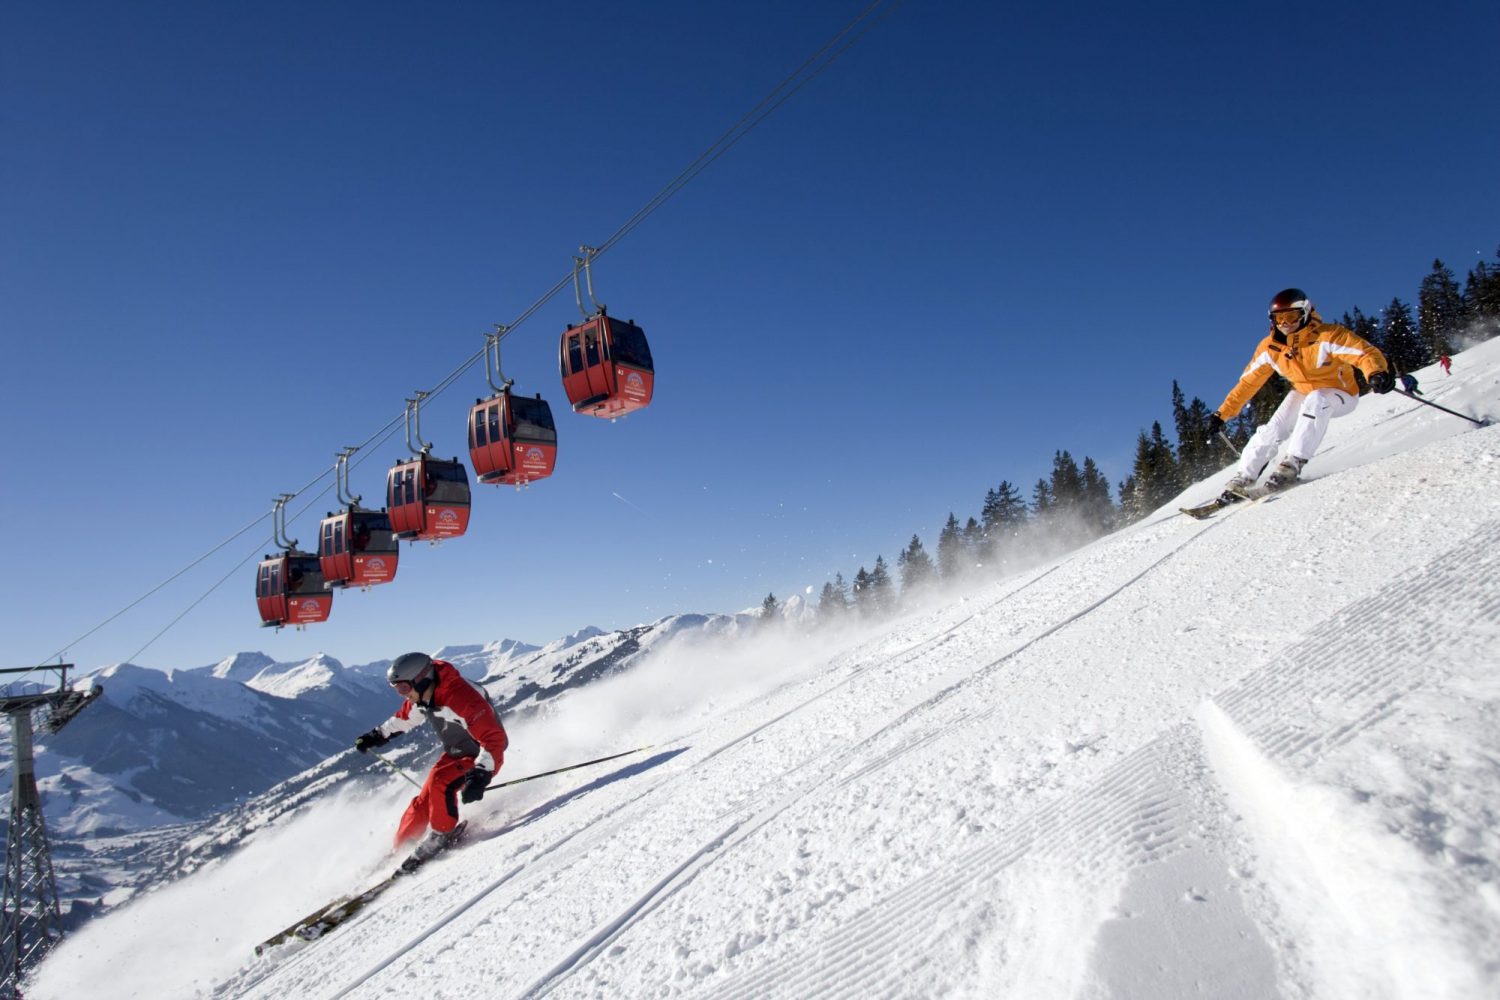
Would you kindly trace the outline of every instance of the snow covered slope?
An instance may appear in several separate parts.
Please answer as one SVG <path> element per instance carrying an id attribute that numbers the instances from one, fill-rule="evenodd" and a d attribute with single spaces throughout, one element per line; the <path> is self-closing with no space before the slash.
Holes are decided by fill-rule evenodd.
<path id="1" fill-rule="evenodd" d="M 818 638 L 787 630 L 688 654 L 670 644 L 629 671 L 562 694 L 549 712 L 517 721 L 503 778 L 649 742 L 656 747 L 630 760 L 503 789 L 471 810 L 471 844 L 423 869 L 326 940 L 251 960 L 252 946 L 332 897 L 376 879 L 392 866 L 387 840 L 409 790 L 399 779 L 325 795 L 245 837 L 238 853 L 86 926 L 50 956 L 27 995 L 286 997 L 689 997 L 1482 998 L 1500 994 L 1500 428 L 1481 429 L 1396 396 L 1369 397 L 1339 422 L 1296 490 L 1198 523 L 1167 509 L 1095 544 L 864 636 Z M 1431 400 L 1500 417 L 1500 341 L 1456 356 L 1453 377 L 1418 372 Z M 1190 488 L 1178 502 L 1207 499 L 1216 483 Z"/>

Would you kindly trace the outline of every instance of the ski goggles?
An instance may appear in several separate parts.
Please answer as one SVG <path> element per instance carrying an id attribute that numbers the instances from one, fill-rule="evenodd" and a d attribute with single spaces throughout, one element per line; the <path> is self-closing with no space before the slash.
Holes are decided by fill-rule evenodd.
<path id="1" fill-rule="evenodd" d="M 1270 311 L 1269 316 L 1272 323 L 1279 326 L 1284 323 L 1289 323 L 1300 326 L 1303 318 L 1303 310 L 1298 308 Z"/>
<path id="2" fill-rule="evenodd" d="M 414 689 L 411 683 L 404 681 L 396 681 L 391 685 L 397 693 L 404 697 L 410 695 Z"/>

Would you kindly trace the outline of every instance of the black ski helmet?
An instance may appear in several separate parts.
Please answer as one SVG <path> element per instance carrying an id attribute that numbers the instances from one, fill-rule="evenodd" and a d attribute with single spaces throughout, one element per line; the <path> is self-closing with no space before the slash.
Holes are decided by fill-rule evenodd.
<path id="1" fill-rule="evenodd" d="M 1300 330 L 1310 322 L 1313 306 L 1306 292 L 1298 288 L 1287 288 L 1276 294 L 1272 299 L 1268 308 L 1268 314 L 1273 330 L 1275 329 L 1275 312 L 1295 309 L 1300 310 L 1301 316 L 1300 321 L 1296 329 Z"/>
<path id="2" fill-rule="evenodd" d="M 387 670 L 387 680 L 393 686 L 399 683 L 409 683 L 418 694 L 422 694 L 436 682 L 436 670 L 429 655 L 419 652 L 405 653 L 395 659 Z"/>

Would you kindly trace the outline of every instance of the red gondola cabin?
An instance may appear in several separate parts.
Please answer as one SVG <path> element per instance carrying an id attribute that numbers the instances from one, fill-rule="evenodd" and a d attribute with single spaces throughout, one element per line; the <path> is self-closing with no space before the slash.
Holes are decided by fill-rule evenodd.
<path id="1" fill-rule="evenodd" d="M 395 577 L 399 552 L 399 544 L 392 530 L 390 518 L 385 510 L 367 510 L 351 506 L 343 512 L 331 514 L 320 523 L 319 556 L 322 571 L 327 587 L 366 587 L 390 582 Z"/>
<path id="2" fill-rule="evenodd" d="M 404 540 L 440 540 L 465 534 L 470 516 L 470 489 L 466 467 L 456 459 L 442 460 L 422 455 L 396 464 L 388 474 L 388 507 L 390 523 L 396 538 Z"/>
<path id="3" fill-rule="evenodd" d="M 280 627 L 287 625 L 299 626 L 328 620 L 334 595 L 325 589 L 325 580 L 318 556 L 290 549 L 274 556 L 267 556 L 259 565 L 256 586 L 257 603 L 263 626 Z"/>
<path id="4" fill-rule="evenodd" d="M 606 418 L 614 418 L 650 405 L 654 386 L 654 371 L 650 349 L 643 331 L 634 323 L 607 316 L 602 311 L 583 323 L 564 332 L 560 346 L 560 366 L 564 387 L 574 412 Z"/>
<path id="5" fill-rule="evenodd" d="M 470 414 L 469 431 L 470 456 L 480 483 L 523 485 L 550 476 L 556 467 L 557 435 L 549 404 L 538 395 L 534 398 L 516 397 L 507 389 L 487 399 L 477 401 Z"/>

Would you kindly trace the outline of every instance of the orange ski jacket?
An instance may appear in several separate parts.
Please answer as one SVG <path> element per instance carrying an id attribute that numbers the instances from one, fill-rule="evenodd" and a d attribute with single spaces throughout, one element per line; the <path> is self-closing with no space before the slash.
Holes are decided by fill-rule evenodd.
<path id="1" fill-rule="evenodd" d="M 1352 370 L 1357 367 L 1367 376 L 1389 369 L 1387 360 L 1380 350 L 1348 329 L 1337 324 L 1326 323 L 1313 311 L 1309 324 L 1283 339 L 1274 329 L 1259 343 L 1251 360 L 1217 412 L 1223 420 L 1232 420 L 1275 372 L 1289 380 L 1296 391 L 1306 394 L 1318 389 L 1335 388 L 1356 396 L 1360 393 Z"/>
<path id="2" fill-rule="evenodd" d="M 453 665 L 445 661 L 432 660 L 437 672 L 436 686 L 430 704 L 420 705 L 405 700 L 394 714 L 377 728 L 386 737 L 406 732 L 428 721 L 436 731 L 449 757 L 475 757 L 475 765 L 493 773 L 500 769 L 508 743 L 508 737 L 496 712 L 481 688 L 464 678 Z"/>

